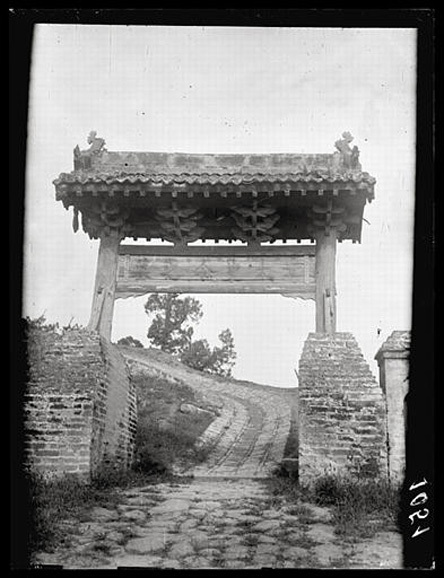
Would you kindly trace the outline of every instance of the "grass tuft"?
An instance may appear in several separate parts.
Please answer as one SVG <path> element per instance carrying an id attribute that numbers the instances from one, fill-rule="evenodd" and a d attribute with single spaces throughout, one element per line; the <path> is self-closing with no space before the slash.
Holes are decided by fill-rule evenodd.
<path id="1" fill-rule="evenodd" d="M 278 471 L 269 483 L 270 490 L 273 495 L 282 495 L 291 504 L 295 504 L 295 514 L 298 502 L 310 502 L 319 506 L 324 506 L 332 508 L 332 517 L 335 528 L 335 533 L 347 538 L 367 538 L 373 536 L 377 531 L 391 527 L 396 528 L 399 517 L 400 497 L 399 489 L 390 486 L 389 481 L 376 479 L 370 480 L 328 473 L 318 478 L 312 487 L 302 487 L 291 477 Z"/>

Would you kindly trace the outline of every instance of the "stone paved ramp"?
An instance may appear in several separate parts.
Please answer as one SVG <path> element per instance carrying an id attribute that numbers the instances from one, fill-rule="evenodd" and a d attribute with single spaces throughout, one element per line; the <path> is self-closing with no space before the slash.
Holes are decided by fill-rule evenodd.
<path id="1" fill-rule="evenodd" d="M 297 400 L 297 390 L 272 387 L 246 382 L 217 378 L 194 371 L 159 352 L 152 353 L 126 348 L 122 351 L 133 368 L 135 364 L 146 373 L 182 381 L 205 398 L 210 403 L 219 408 L 220 414 L 199 439 L 199 444 L 209 450 L 208 460 L 190 471 L 182 472 L 197 478 L 266 478 L 281 461 L 290 431 L 291 419 L 295 412 Z"/>
<path id="2" fill-rule="evenodd" d="M 66 520 L 64 524 L 66 538 L 64 546 L 52 553 L 38 553 L 36 562 L 42 564 L 59 564 L 65 569 L 169 568 L 186 569 L 223 568 L 227 569 L 270 568 L 401 568 L 401 538 L 399 534 L 387 531 L 371 540 L 351 545 L 345 543 L 335 534 L 328 509 L 303 503 L 288 505 L 283 498 L 272 497 L 261 480 L 195 481 L 183 484 L 165 483 L 123 491 L 120 502 L 115 508 L 92 508 L 88 520 Z"/>

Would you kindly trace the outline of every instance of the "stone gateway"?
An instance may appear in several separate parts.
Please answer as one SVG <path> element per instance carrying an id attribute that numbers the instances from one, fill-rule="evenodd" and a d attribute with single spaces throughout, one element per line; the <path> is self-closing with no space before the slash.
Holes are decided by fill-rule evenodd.
<path id="1" fill-rule="evenodd" d="M 108 151 L 93 130 L 88 139 L 89 149 L 83 151 L 77 146 L 74 151 L 74 171 L 60 174 L 54 182 L 57 200 L 73 212 L 73 230 L 81 228 L 89 237 L 100 241 L 95 284 L 88 330 L 109 344 L 111 335 L 114 303 L 116 299 L 153 292 L 278 293 L 315 301 L 315 332 L 308 335 L 300 363 L 299 452 L 299 480 L 309 484 L 328 469 L 358 471 L 370 476 L 386 476 L 388 470 L 386 405 L 383 391 L 372 375 L 353 336 L 336 330 L 336 245 L 345 241 L 360 242 L 364 207 L 374 199 L 375 178 L 362 170 L 357 146 L 351 148 L 352 136 L 345 131 L 330 154 L 206 154 Z M 168 241 L 170 245 L 123 245 L 122 240 L 127 238 Z M 215 242 L 210 246 L 190 244 L 197 240 Z M 108 388 L 106 395 L 113 397 L 113 392 Z M 213 246 L 222 240 L 225 246 Z"/>

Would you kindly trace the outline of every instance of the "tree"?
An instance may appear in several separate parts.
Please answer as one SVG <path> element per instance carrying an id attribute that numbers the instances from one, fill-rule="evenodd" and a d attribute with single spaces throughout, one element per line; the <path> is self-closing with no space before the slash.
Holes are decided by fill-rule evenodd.
<path id="1" fill-rule="evenodd" d="M 177 355 L 181 362 L 195 369 L 224 376 L 231 376 L 231 370 L 234 365 L 236 356 L 233 336 L 230 330 L 226 329 L 218 335 L 222 346 L 217 346 L 212 349 L 206 339 L 193 340 L 194 329 L 192 323 L 198 323 L 202 316 L 202 306 L 199 301 L 191 297 L 180 298 L 177 294 L 153 294 L 149 296 L 145 306 L 146 314 L 155 316 L 146 334 L 153 345 L 168 353 Z"/>
<path id="2" fill-rule="evenodd" d="M 187 347 L 191 342 L 194 331 L 190 323 L 199 321 L 203 314 L 201 305 L 199 301 L 191 297 L 179 298 L 177 293 L 170 294 L 151 294 L 148 299 L 145 305 L 145 310 L 148 315 L 156 314 L 149 328 L 147 335 L 153 345 L 168 353 L 177 354 Z"/>
<path id="3" fill-rule="evenodd" d="M 132 347 L 142 348 L 144 347 L 142 343 L 137 339 L 132 337 L 133 336 L 125 336 L 127 337 L 121 338 L 117 341 L 117 345 L 127 346 Z"/>
<path id="4" fill-rule="evenodd" d="M 215 347 L 213 351 L 214 355 L 214 372 L 227 377 L 231 376 L 231 370 L 234 366 L 237 355 L 234 348 L 234 339 L 230 329 L 227 328 L 220 333 L 218 337 L 222 344 L 222 347 Z"/>
<path id="5" fill-rule="evenodd" d="M 183 350 L 180 355 L 180 361 L 191 368 L 201 371 L 209 371 L 214 365 L 214 356 L 207 340 L 205 339 L 201 339 L 190 343 L 188 347 Z"/>
<path id="6" fill-rule="evenodd" d="M 189 346 L 181 352 L 180 359 L 183 363 L 195 369 L 227 377 L 231 377 L 231 370 L 235 363 L 236 354 L 234 348 L 234 340 L 230 329 L 225 329 L 218 336 L 222 344 L 221 348 L 217 346 L 211 349 L 207 340 L 203 339 L 191 342 Z"/>

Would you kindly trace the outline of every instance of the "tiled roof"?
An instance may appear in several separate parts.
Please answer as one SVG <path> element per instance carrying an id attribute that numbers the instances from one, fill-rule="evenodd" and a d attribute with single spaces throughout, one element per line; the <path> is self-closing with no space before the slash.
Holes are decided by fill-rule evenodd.
<path id="1" fill-rule="evenodd" d="M 371 187 L 376 182 L 373 177 L 359 169 L 352 170 L 341 167 L 339 154 L 299 155 L 291 154 L 213 154 L 115 152 L 103 151 L 99 154 L 90 156 L 90 167 L 77 169 L 69 173 L 63 173 L 53 182 L 56 186 L 62 184 L 110 184 L 115 183 L 124 184 L 147 183 L 155 185 L 197 185 L 271 183 L 348 183 L 361 184 Z"/>
<path id="2" fill-rule="evenodd" d="M 366 173 L 352 174 L 328 174 L 312 173 L 306 174 L 296 173 L 272 174 L 256 173 L 252 174 L 248 173 L 229 174 L 225 173 L 206 173 L 198 174 L 180 173 L 176 174 L 150 173 L 102 172 L 90 174 L 82 172 L 73 172 L 71 173 L 63 173 L 55 180 L 53 184 L 70 183 L 86 184 L 91 183 L 97 184 L 101 183 L 106 184 L 118 183 L 123 184 L 148 183 L 165 185 L 176 184 L 234 184 L 232 185 L 259 183 L 285 183 L 290 182 L 313 183 L 363 183 L 371 185 L 376 181 Z"/>

